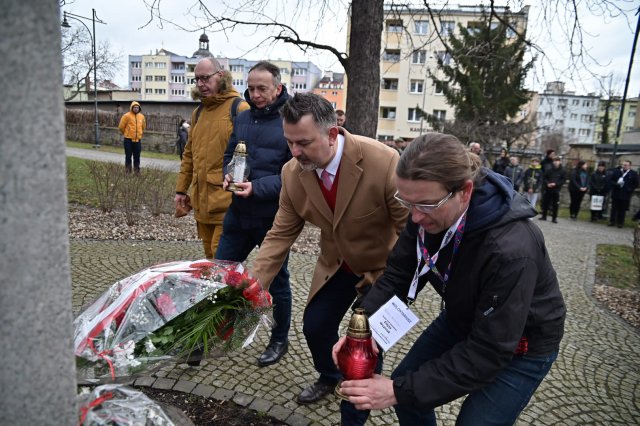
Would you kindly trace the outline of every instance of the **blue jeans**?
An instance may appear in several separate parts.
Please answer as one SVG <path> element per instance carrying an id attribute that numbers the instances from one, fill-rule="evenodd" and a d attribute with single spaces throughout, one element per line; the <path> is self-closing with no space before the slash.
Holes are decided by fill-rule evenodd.
<path id="1" fill-rule="evenodd" d="M 528 403 L 531 397 L 550 369 L 558 354 L 558 352 L 542 357 L 514 356 L 508 366 L 498 374 L 492 383 L 469 394 L 462 405 L 456 422 L 456 426 L 477 425 L 512 425 Z M 453 333 L 446 322 L 446 311 L 439 315 L 418 338 L 403 360 L 392 374 L 392 378 L 403 376 L 408 372 L 417 370 L 424 363 L 437 358 L 450 349 L 460 340 Z M 408 406 L 396 405 L 395 409 L 400 425 L 437 425 L 434 410 L 419 410 Z"/>
<path id="2" fill-rule="evenodd" d="M 264 220 L 260 223 L 242 223 L 230 208 L 225 215 L 223 223 L 223 230 L 215 256 L 216 259 L 241 262 L 245 261 L 251 251 L 257 246 L 261 245 L 272 224 L 272 220 Z M 272 330 L 271 341 L 283 342 L 288 340 L 291 318 L 292 300 L 288 268 L 288 254 L 281 268 L 269 287 L 269 292 L 272 296 L 274 324 Z"/>
<path id="3" fill-rule="evenodd" d="M 135 142 L 128 138 L 124 138 L 125 160 L 125 167 L 127 171 L 131 171 L 132 161 L 132 155 L 133 157 L 133 166 L 135 171 L 139 171 L 140 169 L 141 141 Z"/>

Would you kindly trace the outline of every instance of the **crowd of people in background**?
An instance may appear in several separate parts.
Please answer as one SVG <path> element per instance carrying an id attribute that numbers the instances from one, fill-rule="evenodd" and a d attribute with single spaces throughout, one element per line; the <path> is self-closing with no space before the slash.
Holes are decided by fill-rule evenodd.
<path id="1" fill-rule="evenodd" d="M 540 199 L 540 220 L 546 220 L 549 215 L 553 223 L 557 223 L 561 190 L 567 181 L 570 199 L 569 214 L 570 220 L 577 220 L 585 196 L 589 194 L 590 221 L 595 222 L 606 219 L 607 205 L 611 205 L 608 226 L 623 227 L 626 216 L 634 190 L 640 185 L 639 173 L 632 169 L 632 162 L 624 159 L 616 168 L 607 169 L 606 161 L 599 161 L 594 170 L 590 172 L 588 162 L 579 159 L 574 167 L 567 169 L 569 165 L 564 165 L 561 157 L 552 149 L 547 150 L 545 156 L 541 161 L 537 156 L 530 159 L 530 164 L 526 170 L 520 165 L 520 159 L 516 156 L 510 156 L 507 149 L 503 147 L 491 167 L 493 171 L 509 178 L 515 191 L 520 193 L 535 207 Z M 468 150 L 479 156 L 483 165 L 488 168 L 488 162 L 479 143 L 471 142 Z M 640 220 L 640 209 L 633 216 L 634 221 Z"/>

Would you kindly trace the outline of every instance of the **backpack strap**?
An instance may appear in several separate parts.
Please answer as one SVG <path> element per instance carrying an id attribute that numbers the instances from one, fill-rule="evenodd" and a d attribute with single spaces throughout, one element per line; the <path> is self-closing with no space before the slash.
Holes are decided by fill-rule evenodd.
<path id="1" fill-rule="evenodd" d="M 243 99 L 240 97 L 235 97 L 233 101 L 231 106 L 230 115 L 230 119 L 233 125 L 235 119 L 237 115 L 238 106 Z"/>
<path id="2" fill-rule="evenodd" d="M 233 125 L 233 123 L 237 115 L 238 106 L 243 99 L 243 98 L 239 97 L 235 97 L 233 100 L 231 107 L 230 114 L 230 119 Z M 197 122 L 203 108 L 203 104 L 201 102 L 196 111 L 196 114 L 195 119 L 193 124 L 194 126 Z"/>
<path id="3" fill-rule="evenodd" d="M 198 120 L 200 115 L 203 108 L 203 104 L 201 102 L 196 111 L 195 119 L 193 125 L 194 125 L 194 127 Z"/>

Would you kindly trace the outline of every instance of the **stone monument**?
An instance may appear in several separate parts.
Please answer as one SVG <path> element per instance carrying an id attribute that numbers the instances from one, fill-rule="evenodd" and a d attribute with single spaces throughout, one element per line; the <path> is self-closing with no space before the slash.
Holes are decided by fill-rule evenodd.
<path id="1" fill-rule="evenodd" d="M 72 344 L 72 316 L 65 165 L 64 122 L 61 59 L 60 13 L 58 0 L 10 0 L 3 3 L 0 18 L 0 96 L 0 419 L 0 425 L 77 425 L 75 371 Z"/>

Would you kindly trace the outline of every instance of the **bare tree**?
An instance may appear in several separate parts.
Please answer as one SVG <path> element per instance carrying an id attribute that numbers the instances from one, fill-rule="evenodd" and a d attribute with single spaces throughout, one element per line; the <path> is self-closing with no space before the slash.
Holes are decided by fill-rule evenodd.
<path id="1" fill-rule="evenodd" d="M 344 68 L 348 78 L 347 95 L 347 109 L 350 117 L 349 122 L 355 132 L 374 137 L 376 132 L 379 101 L 381 39 L 384 20 L 393 17 L 394 8 L 401 8 L 407 3 L 394 0 L 389 0 L 386 7 L 383 0 L 354 0 L 347 3 L 349 7 L 350 31 L 348 54 L 333 46 L 317 42 L 315 37 L 303 38 L 295 28 L 297 23 L 302 22 L 306 29 L 316 29 L 316 37 L 320 31 L 332 31 L 322 24 L 340 27 L 343 18 L 338 11 L 345 7 L 345 0 L 298 0 L 292 3 L 279 0 L 244 0 L 239 3 L 221 2 L 227 8 L 221 13 L 214 13 L 203 0 L 195 1 L 188 9 L 196 23 L 190 27 L 173 22 L 161 14 L 161 0 L 146 0 L 150 13 L 149 21 L 144 26 L 156 20 L 162 27 L 165 23 L 187 31 L 209 30 L 228 37 L 237 27 L 252 28 L 265 33 L 264 43 L 291 43 L 306 52 L 310 49 L 331 52 Z M 526 39 L 524 31 L 504 22 L 520 39 L 554 71 L 553 79 L 560 75 L 570 79 L 581 69 L 588 69 L 589 61 L 593 61 L 584 45 L 587 32 L 583 25 L 584 14 L 589 14 L 605 18 L 622 14 L 629 17 L 634 11 L 633 0 L 542 0 L 537 3 L 537 15 L 528 20 L 541 24 L 543 34 L 553 34 L 552 29 L 561 29 L 571 52 L 571 61 L 567 68 L 560 69 L 551 61 L 542 47 L 534 42 Z M 439 11 L 458 6 L 456 2 L 446 1 L 434 9 L 427 0 L 423 0 L 423 6 L 429 13 L 434 24 L 439 23 Z M 503 5 L 513 10 L 519 10 L 525 7 L 525 0 L 506 0 Z M 488 6 L 498 21 L 502 19 L 496 11 L 495 1 L 491 0 Z M 311 10 L 317 11 L 314 19 L 307 14 Z M 412 36 L 406 31 L 407 38 Z"/>
<path id="2" fill-rule="evenodd" d="M 65 101 L 71 100 L 78 96 L 83 86 L 88 94 L 92 89 L 88 83 L 93 72 L 93 66 L 92 41 L 90 33 L 81 24 L 71 28 L 62 28 L 62 36 L 63 76 L 64 83 L 75 87 Z M 108 40 L 101 40 L 96 46 L 96 67 L 98 80 L 112 79 L 121 64 L 121 54 L 114 53 Z"/>

